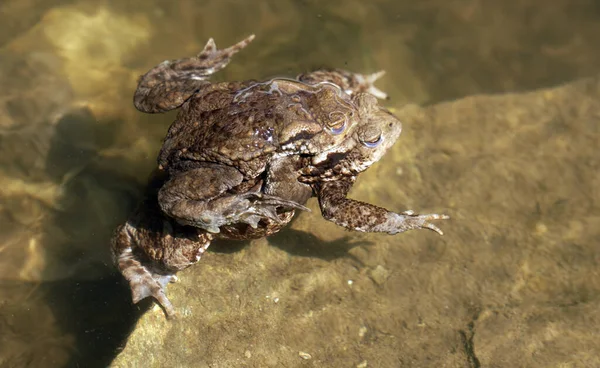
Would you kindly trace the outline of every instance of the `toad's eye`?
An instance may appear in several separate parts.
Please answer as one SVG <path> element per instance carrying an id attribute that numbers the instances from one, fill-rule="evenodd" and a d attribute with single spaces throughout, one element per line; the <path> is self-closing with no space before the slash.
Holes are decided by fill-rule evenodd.
<path id="1" fill-rule="evenodd" d="M 362 144 L 369 148 L 374 148 L 378 146 L 383 140 L 383 136 L 380 134 L 372 138 L 367 138 L 362 140 Z"/>
<path id="2" fill-rule="evenodd" d="M 329 121 L 327 122 L 327 126 L 333 135 L 338 135 L 344 132 L 346 128 L 347 124 L 347 118 L 345 114 L 338 112 L 333 112 L 329 114 Z"/>

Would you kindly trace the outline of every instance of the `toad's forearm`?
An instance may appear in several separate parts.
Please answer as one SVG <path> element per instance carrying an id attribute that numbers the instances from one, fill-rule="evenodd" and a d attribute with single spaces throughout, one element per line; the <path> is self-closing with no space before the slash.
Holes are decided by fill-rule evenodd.
<path id="1" fill-rule="evenodd" d="M 348 229 L 365 232 L 388 232 L 385 225 L 391 212 L 384 208 L 363 202 L 354 200 L 347 198 L 347 195 L 354 182 L 354 178 L 347 178 L 343 180 L 320 183 L 316 184 L 316 192 L 318 196 L 322 214 L 324 218 Z"/>
<path id="2" fill-rule="evenodd" d="M 399 214 L 374 205 L 350 199 L 346 197 L 354 181 L 353 177 L 342 180 L 316 184 L 316 188 L 322 213 L 325 218 L 339 225 L 355 231 L 370 232 L 384 232 L 390 234 L 397 234 L 408 230 L 424 228 L 443 234 L 439 228 L 428 222 L 432 220 L 449 219 L 446 215 L 431 214 L 419 215 L 410 210 Z"/>
<path id="3" fill-rule="evenodd" d="M 346 198 L 330 198 L 326 197 L 320 199 L 320 204 L 323 217 L 336 224 L 352 230 L 366 232 L 389 232 L 387 224 L 391 212 L 384 208 L 358 201 Z"/>

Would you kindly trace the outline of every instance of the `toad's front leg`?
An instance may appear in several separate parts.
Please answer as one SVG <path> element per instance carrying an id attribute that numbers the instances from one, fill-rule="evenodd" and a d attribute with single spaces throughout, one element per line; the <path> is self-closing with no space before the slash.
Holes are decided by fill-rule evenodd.
<path id="1" fill-rule="evenodd" d="M 231 57 L 245 47 L 254 39 L 254 35 L 252 35 L 232 46 L 221 50 L 217 49 L 215 42 L 211 37 L 202 52 L 195 57 L 163 62 L 153 68 L 141 77 L 134 98 L 134 106 L 142 112 L 153 113 L 165 112 L 180 107 L 183 103 L 204 86 L 209 85 L 208 79 L 211 75 L 224 68 L 230 61 Z"/>
<path id="2" fill-rule="evenodd" d="M 416 214 L 411 211 L 406 211 L 400 214 L 386 210 L 387 209 L 347 198 L 348 193 L 354 181 L 353 177 L 336 181 L 317 183 L 316 188 L 322 213 L 325 218 L 339 225 L 352 230 L 367 232 L 382 232 L 394 234 L 414 229 L 430 229 L 442 235 L 443 233 L 438 227 L 430 223 L 431 220 L 450 219 L 447 215 L 432 214 L 420 215 Z"/>

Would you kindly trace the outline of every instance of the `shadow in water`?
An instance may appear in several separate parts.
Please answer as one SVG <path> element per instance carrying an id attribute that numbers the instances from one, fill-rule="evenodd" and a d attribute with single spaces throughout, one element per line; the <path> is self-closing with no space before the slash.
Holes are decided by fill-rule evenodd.
<path id="1" fill-rule="evenodd" d="M 70 279 L 43 284 L 40 291 L 44 293 L 48 305 L 53 311 L 54 316 L 61 329 L 73 337 L 75 346 L 67 367 L 106 367 L 124 347 L 127 339 L 141 315 L 151 307 L 151 299 L 132 306 L 129 289 L 119 273 L 99 280 L 81 281 Z"/>
<path id="2" fill-rule="evenodd" d="M 347 236 L 331 241 L 324 241 L 313 234 L 288 228 L 268 238 L 270 244 L 296 256 L 317 258 L 328 261 L 344 257 L 348 257 L 362 265 L 361 261 L 349 252 L 352 248 L 359 246 L 371 245 L 372 243 L 362 240 L 358 240 L 353 236 Z"/>
<path id="3" fill-rule="evenodd" d="M 214 239 L 207 251 L 211 252 L 225 254 L 231 254 L 236 253 L 240 251 L 251 243 L 251 240 L 238 240 L 218 239 Z"/>
<path id="4" fill-rule="evenodd" d="M 321 239 L 313 234 L 298 230 L 292 229 L 291 224 L 279 232 L 267 238 L 270 245 L 278 248 L 290 254 L 303 257 L 310 257 L 322 259 L 328 261 L 344 257 L 348 257 L 360 263 L 359 260 L 350 254 L 349 250 L 357 246 L 371 245 L 371 242 L 356 239 L 356 236 L 349 236 L 331 241 L 325 241 Z M 249 245 L 251 241 L 241 241 L 222 239 L 215 239 L 208 250 L 211 252 L 229 254 L 237 252 Z M 293 223 L 297 217 L 291 222 Z"/>
<path id="5" fill-rule="evenodd" d="M 130 180 L 98 168 L 92 165 L 81 172 L 65 186 L 65 205 L 48 226 L 58 228 L 68 235 L 68 241 L 56 244 L 51 238 L 47 240 L 50 248 L 62 250 L 72 261 L 73 267 L 70 271 L 71 276 L 59 281 L 45 283 L 41 286 L 46 302 L 52 310 L 61 330 L 74 338 L 74 352 L 68 365 L 76 367 L 107 366 L 121 350 L 137 320 L 151 305 L 151 300 L 133 306 L 129 286 L 113 266 L 110 257 L 110 240 L 114 227 L 126 218 L 128 211 L 133 208 L 138 199 L 141 188 L 137 189 Z M 119 203 L 122 208 L 112 207 Z"/>
<path id="6" fill-rule="evenodd" d="M 117 224 L 125 220 L 139 200 L 143 189 L 134 177 L 119 173 L 113 168 L 122 168 L 123 163 L 98 157 L 96 152 L 112 143 L 116 125 L 122 122 L 103 122 L 99 124 L 87 109 L 83 109 L 67 114 L 58 122 L 47 159 L 47 174 L 62 185 L 62 195 L 51 220 L 46 223 L 44 231 L 44 247 L 65 265 L 62 280 L 41 283 L 39 291 L 52 311 L 59 329 L 64 333 L 71 336 L 74 346 L 67 367 L 106 367 L 122 349 L 137 320 L 153 304 L 150 299 L 133 306 L 129 286 L 113 266 L 110 255 L 110 239 Z M 49 267 L 47 273 L 56 272 L 56 268 Z M 56 279 L 51 273 L 45 279 Z"/>

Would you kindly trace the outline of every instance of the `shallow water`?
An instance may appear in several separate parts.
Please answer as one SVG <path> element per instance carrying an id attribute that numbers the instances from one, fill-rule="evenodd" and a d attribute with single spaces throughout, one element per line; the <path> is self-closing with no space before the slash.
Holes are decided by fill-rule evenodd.
<path id="1" fill-rule="evenodd" d="M 297 74 L 319 66 L 340 67 L 361 72 L 388 71 L 378 86 L 392 97 L 387 104 L 396 110 L 409 103 L 430 105 L 478 94 L 520 92 L 549 87 L 600 73 L 600 50 L 596 44 L 600 29 L 600 7 L 596 1 L 461 1 L 128 1 L 3 1 L 0 6 L 0 228 L 0 367 L 107 366 L 122 348 L 137 319 L 150 305 L 131 307 L 127 289 L 112 266 L 107 248 L 111 232 L 135 206 L 173 114 L 148 115 L 137 112 L 131 102 L 138 76 L 160 61 L 196 54 L 210 36 L 223 47 L 254 33 L 258 38 L 215 78 L 233 80 Z M 418 298 L 442 284 L 441 295 L 466 286 L 492 294 L 483 304 L 493 304 L 503 291 L 488 285 L 505 282 L 510 293 L 570 290 L 539 302 L 554 306 L 598 301 L 598 256 L 589 243 L 597 242 L 598 178 L 594 173 L 598 126 L 574 127 L 557 121 L 544 127 L 507 137 L 506 131 L 456 125 L 454 129 L 465 129 L 464 138 L 442 147 L 436 146 L 454 127 L 406 126 L 404 135 L 378 168 L 361 177 L 356 197 L 395 208 L 449 212 L 454 220 L 440 225 L 448 235 L 442 239 L 428 233 L 405 236 L 418 247 L 388 253 L 361 246 L 361 242 L 386 243 L 381 237 L 355 236 L 324 224 L 315 209 L 269 243 L 275 259 L 292 257 L 289 265 L 302 274 L 304 257 L 324 260 L 320 267 L 342 271 L 350 268 L 339 259 L 351 258 L 353 268 L 387 287 L 364 292 L 363 300 L 383 298 L 381 315 L 404 313 L 392 308 L 395 302 L 425 310 L 453 308 L 424 297 L 420 308 Z M 225 264 L 238 254 L 250 251 L 249 259 L 270 264 L 260 243 L 256 260 L 247 245 L 224 245 L 213 251 L 214 260 Z M 558 261 L 547 263 L 513 257 L 515 251 L 534 255 L 538 247 Z M 459 165 L 444 164 L 443 154 L 482 151 Z M 472 247 L 459 248 L 473 239 L 484 239 L 493 251 L 478 258 Z M 397 182 L 377 180 L 378 174 L 400 171 L 401 179 L 418 183 L 397 188 Z M 446 274 L 426 264 L 441 265 L 467 276 L 441 283 Z M 489 167 L 509 172 L 512 180 L 501 184 L 491 179 Z M 486 157 L 485 142 L 516 148 Z M 403 364 L 371 360 L 369 366 L 418 366 L 406 359 Z M 502 259 L 507 268 L 466 266 L 492 263 L 495 256 Z M 458 345 L 463 334 L 468 348 L 471 330 L 456 328 Z M 568 147 L 543 144 L 562 134 Z M 474 301 L 460 295 L 455 302 L 463 308 Z M 565 230 L 545 239 L 544 234 L 565 224 Z M 556 272 L 555 285 L 542 276 L 545 272 Z M 469 357 L 470 366 L 480 366 L 479 358 Z M 410 295 L 412 302 L 401 302 L 400 295 Z M 413 341 L 402 345 L 413 354 Z M 409 284 L 422 276 L 430 282 Z M 561 267 L 578 271 L 561 275 Z M 521 280 L 535 275 L 534 285 Z M 565 244 L 562 248 L 545 248 L 549 244 Z M 321 366 L 344 366 L 331 361 Z M 405 262 L 388 260 L 400 256 Z"/>

